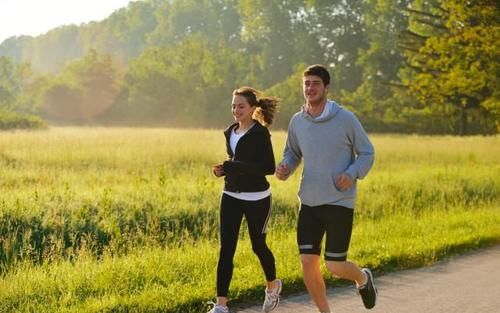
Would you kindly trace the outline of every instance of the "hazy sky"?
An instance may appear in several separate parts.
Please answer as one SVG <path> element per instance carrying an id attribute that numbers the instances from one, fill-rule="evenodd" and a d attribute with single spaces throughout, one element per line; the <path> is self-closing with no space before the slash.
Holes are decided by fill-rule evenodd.
<path id="1" fill-rule="evenodd" d="M 101 20 L 105 18 L 119 8 L 127 6 L 130 0 L 0 0 L 0 44 L 5 39 L 11 36 L 18 35 L 38 35 L 58 26 L 70 24 L 79 24 L 85 22 Z"/>

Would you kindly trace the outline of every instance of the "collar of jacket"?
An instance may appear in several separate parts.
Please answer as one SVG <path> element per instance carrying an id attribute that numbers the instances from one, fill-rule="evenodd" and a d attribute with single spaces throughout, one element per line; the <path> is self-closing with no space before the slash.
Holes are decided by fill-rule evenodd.
<path id="1" fill-rule="evenodd" d="M 254 121 L 255 125 L 248 130 L 244 135 L 256 132 L 261 132 L 265 130 L 266 128 L 259 122 L 255 120 Z M 231 125 L 224 130 L 224 133 L 227 139 L 229 140 L 232 131 L 237 125 L 238 127 L 238 123 L 235 123 Z"/>

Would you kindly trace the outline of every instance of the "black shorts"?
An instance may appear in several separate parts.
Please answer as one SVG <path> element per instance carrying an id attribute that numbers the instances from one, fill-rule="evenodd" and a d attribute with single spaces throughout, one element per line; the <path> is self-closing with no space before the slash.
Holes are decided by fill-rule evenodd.
<path id="1" fill-rule="evenodd" d="M 353 209 L 341 206 L 333 205 L 309 206 L 302 204 L 300 209 L 298 221 L 297 234 L 297 241 L 300 254 L 313 254 L 320 255 L 321 251 L 321 242 L 326 232 L 325 260 L 338 261 L 345 261 L 347 258 L 347 253 L 351 236 L 353 223 Z"/>

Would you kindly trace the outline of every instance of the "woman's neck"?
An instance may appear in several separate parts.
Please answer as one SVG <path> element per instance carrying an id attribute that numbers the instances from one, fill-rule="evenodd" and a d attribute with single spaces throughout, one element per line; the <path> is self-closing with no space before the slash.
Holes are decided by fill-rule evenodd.
<path id="1" fill-rule="evenodd" d="M 251 120 L 244 121 L 240 121 L 238 127 L 235 131 L 235 132 L 240 133 L 246 132 L 247 130 L 253 126 L 255 122 L 254 123 L 253 119 L 249 119 Z"/>

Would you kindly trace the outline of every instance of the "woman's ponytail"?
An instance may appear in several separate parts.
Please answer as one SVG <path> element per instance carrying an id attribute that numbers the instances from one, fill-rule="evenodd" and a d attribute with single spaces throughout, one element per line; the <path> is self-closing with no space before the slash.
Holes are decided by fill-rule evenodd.
<path id="1" fill-rule="evenodd" d="M 253 88 L 249 87 L 242 87 L 233 91 L 233 95 L 237 95 L 245 97 L 251 106 L 256 106 L 257 108 L 254 113 L 253 117 L 259 121 L 263 125 L 267 127 L 271 125 L 278 107 L 279 99 L 275 97 L 268 97 L 262 96 L 261 92 Z"/>
<path id="2" fill-rule="evenodd" d="M 266 127 L 271 125 L 273 121 L 274 116 L 277 111 L 279 99 L 274 97 L 261 97 L 258 101 L 258 107 L 254 114 L 257 119 Z"/>

